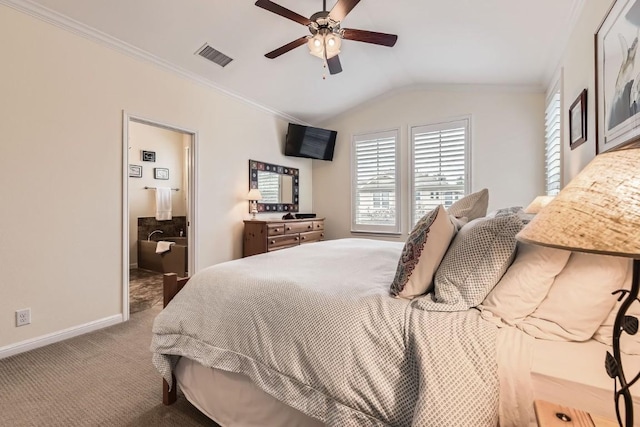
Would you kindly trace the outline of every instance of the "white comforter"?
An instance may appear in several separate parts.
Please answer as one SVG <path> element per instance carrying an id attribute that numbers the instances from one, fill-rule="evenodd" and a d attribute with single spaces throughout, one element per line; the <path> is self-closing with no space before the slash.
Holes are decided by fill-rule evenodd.
<path id="1" fill-rule="evenodd" d="M 181 355 L 204 365 L 247 375 L 259 387 L 279 400 L 331 426 L 409 426 L 496 426 L 498 419 L 499 385 L 496 352 L 497 328 L 481 319 L 477 310 L 452 313 L 435 313 L 412 308 L 410 301 L 391 298 L 388 291 L 403 244 L 360 239 L 343 239 L 312 244 L 220 264 L 194 275 L 187 285 L 154 321 L 152 347 L 154 364 L 166 379 L 170 381 L 172 369 Z"/>

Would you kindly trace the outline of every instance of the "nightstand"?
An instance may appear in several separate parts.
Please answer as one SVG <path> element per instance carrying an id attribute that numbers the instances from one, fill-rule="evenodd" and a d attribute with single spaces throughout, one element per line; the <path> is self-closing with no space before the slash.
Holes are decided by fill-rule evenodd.
<path id="1" fill-rule="evenodd" d="M 537 400 L 533 402 L 536 415 L 537 423 L 538 427 L 618 427 L 617 422 L 599 417 L 593 416 L 586 412 L 541 400 Z"/>

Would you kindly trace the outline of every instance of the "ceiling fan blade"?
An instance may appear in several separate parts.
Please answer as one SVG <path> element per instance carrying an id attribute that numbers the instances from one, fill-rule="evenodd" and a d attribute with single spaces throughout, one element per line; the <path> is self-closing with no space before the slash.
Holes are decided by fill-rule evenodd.
<path id="1" fill-rule="evenodd" d="M 307 35 L 300 38 L 280 47 L 280 48 L 274 50 L 264 55 L 269 59 L 273 59 L 283 54 L 288 52 L 293 49 L 307 43 Z"/>
<path id="2" fill-rule="evenodd" d="M 342 72 L 342 69 L 340 61 L 338 55 L 336 55 L 326 60 L 327 61 L 327 65 L 330 73 L 332 75 Z"/>
<path id="3" fill-rule="evenodd" d="M 257 0 L 255 5 L 271 12 L 299 23 L 303 25 L 307 26 L 312 22 L 307 18 L 268 0 Z"/>
<path id="4" fill-rule="evenodd" d="M 338 21 L 342 21 L 346 16 L 361 0 L 338 0 L 338 1 L 331 10 L 329 15 L 333 20 Z"/>
<path id="5" fill-rule="evenodd" d="M 343 38 L 345 39 L 369 43 L 391 47 L 394 46 L 397 40 L 398 36 L 393 34 L 389 34 L 369 31 L 344 28 Z"/>

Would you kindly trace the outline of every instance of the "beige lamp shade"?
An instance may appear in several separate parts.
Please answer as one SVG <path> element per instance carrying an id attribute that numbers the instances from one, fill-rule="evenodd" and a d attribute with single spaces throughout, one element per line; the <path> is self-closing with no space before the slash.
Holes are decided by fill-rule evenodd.
<path id="1" fill-rule="evenodd" d="M 260 191 L 257 189 L 251 189 L 247 195 L 247 199 L 251 201 L 255 201 L 263 199 L 262 198 Z"/>
<path id="2" fill-rule="evenodd" d="M 597 156 L 545 207 L 536 216 L 517 236 L 519 241 L 564 249 L 635 258 L 640 259 L 640 147 L 631 148 L 606 152 Z"/>
<path id="3" fill-rule="evenodd" d="M 524 210 L 525 213 L 531 214 L 535 214 L 539 213 L 541 209 L 551 202 L 555 196 L 537 196 Z"/>

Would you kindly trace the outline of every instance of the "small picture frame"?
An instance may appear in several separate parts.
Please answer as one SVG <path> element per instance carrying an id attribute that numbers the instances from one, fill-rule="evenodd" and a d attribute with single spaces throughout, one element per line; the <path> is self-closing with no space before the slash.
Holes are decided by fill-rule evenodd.
<path id="1" fill-rule="evenodd" d="M 153 162 L 157 161 L 156 160 L 156 154 L 154 151 L 150 151 L 142 150 L 142 161 Z"/>
<path id="2" fill-rule="evenodd" d="M 129 177 L 137 178 L 141 178 L 142 176 L 142 166 L 138 165 L 129 164 Z"/>
<path id="3" fill-rule="evenodd" d="M 569 109 L 569 137 L 570 149 L 573 150 L 585 142 L 587 138 L 587 89 L 584 89 L 573 103 Z"/>
<path id="4" fill-rule="evenodd" d="M 167 168 L 154 168 L 154 179 L 161 180 L 168 180 L 169 178 L 169 169 Z"/>

